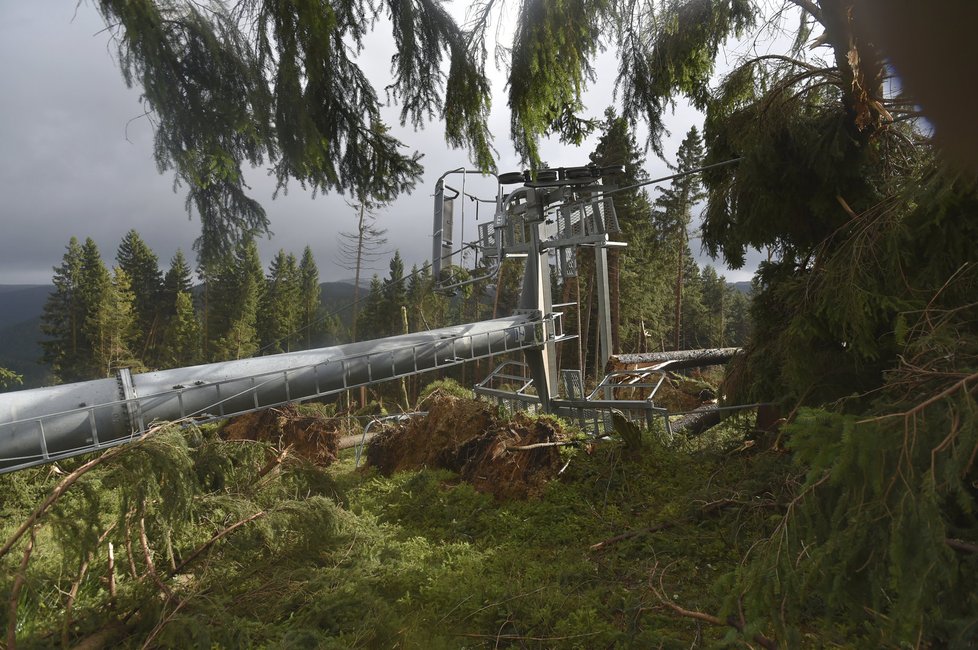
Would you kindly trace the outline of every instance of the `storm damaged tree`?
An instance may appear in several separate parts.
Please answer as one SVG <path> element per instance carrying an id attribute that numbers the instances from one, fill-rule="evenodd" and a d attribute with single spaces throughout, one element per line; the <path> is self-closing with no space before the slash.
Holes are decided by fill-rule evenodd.
<path id="1" fill-rule="evenodd" d="M 719 43 L 755 20 L 754 5 L 747 2 L 681 2 L 668 5 L 651 25 L 638 10 L 624 32 L 640 46 L 623 50 L 626 115 L 647 117 L 654 146 L 664 110 L 678 93 L 706 112 L 706 164 L 739 159 L 739 164 L 712 169 L 703 175 L 709 199 L 702 235 L 707 249 L 737 268 L 751 249 L 770 250 L 770 261 L 761 265 L 752 311 L 753 335 L 738 368 L 739 386 L 727 386 L 734 400 L 775 400 L 784 404 L 789 423 L 775 443 L 788 443 L 804 476 L 783 518 L 730 579 L 729 612 L 735 628 L 748 636 L 774 630 L 787 646 L 797 646 L 799 623 L 812 614 L 851 621 L 864 620 L 874 630 L 862 640 L 867 644 L 967 644 L 974 641 L 975 581 L 971 567 L 978 529 L 974 496 L 976 432 L 973 425 L 975 357 L 949 349 L 971 350 L 978 340 L 978 315 L 975 311 L 976 272 L 965 242 L 974 239 L 978 189 L 971 176 L 949 169 L 917 126 L 914 99 L 886 80 L 891 73 L 875 43 L 866 36 L 866 4 L 837 0 L 786 2 L 779 15 L 799 17 L 795 43 L 785 52 L 751 56 L 739 62 L 716 88 L 709 85 Z M 820 605 L 797 597 L 806 593 L 820 593 Z"/>
<path id="2" fill-rule="evenodd" d="M 354 290 L 351 341 L 356 342 L 358 338 L 360 291 L 360 281 L 364 270 L 378 270 L 372 265 L 390 253 L 387 247 L 386 229 L 377 228 L 375 211 L 380 205 L 361 196 L 360 202 L 348 204 L 357 213 L 357 226 L 353 232 L 339 232 L 338 247 L 339 258 L 336 262 L 345 269 L 354 271 Z"/>
<path id="3" fill-rule="evenodd" d="M 726 42 L 759 24 L 759 3 L 752 0 L 644 0 L 520 1 L 507 70 L 511 137 L 521 158 L 536 166 L 542 136 L 578 143 L 595 124 L 583 110 L 581 94 L 595 73 L 592 62 L 604 39 L 618 46 L 618 87 L 625 119 L 647 123 L 651 148 L 660 154 L 667 112 L 680 95 L 705 113 L 706 164 L 740 160 L 703 176 L 709 196 L 702 241 L 733 266 L 743 265 L 748 249 L 770 250 L 770 262 L 762 266 L 753 305 L 753 340 L 744 356 L 738 397 L 783 401 L 790 425 L 783 435 L 805 477 L 781 522 L 729 580 L 728 612 L 699 619 L 731 623 L 738 632 L 770 646 L 770 629 L 792 647 L 801 624 L 815 614 L 855 621 L 866 645 L 970 645 L 975 636 L 976 461 L 976 275 L 973 243 L 978 236 L 978 188 L 970 175 L 950 170 L 915 123 L 917 100 L 886 80 L 892 72 L 868 29 L 876 2 L 848 0 L 788 0 L 768 23 L 775 32 L 789 23 L 796 40 L 782 51 L 747 55 L 715 86 L 715 62 Z M 475 3 L 472 23 L 462 29 L 432 0 L 398 2 L 282 3 L 267 1 L 211 4 L 102 0 L 98 5 L 115 35 L 126 81 L 142 85 L 147 106 L 157 121 L 157 162 L 188 187 L 188 205 L 202 216 L 201 256 L 210 260 L 239 236 L 266 228 L 265 212 L 247 193 L 242 170 L 248 165 L 270 165 L 281 185 L 292 178 L 318 191 L 352 190 L 387 199 L 411 188 L 422 173 L 417 155 L 404 155 L 380 116 L 378 95 L 356 63 L 368 28 L 380 14 L 389 19 L 396 51 L 390 93 L 406 123 L 442 117 L 450 146 L 465 146 L 482 169 L 493 165 L 486 122 L 491 94 L 484 72 L 487 36 L 498 0 Z M 888 3 L 885 11 L 906 14 L 904 3 Z M 820 594 L 817 604 L 801 595 Z"/>

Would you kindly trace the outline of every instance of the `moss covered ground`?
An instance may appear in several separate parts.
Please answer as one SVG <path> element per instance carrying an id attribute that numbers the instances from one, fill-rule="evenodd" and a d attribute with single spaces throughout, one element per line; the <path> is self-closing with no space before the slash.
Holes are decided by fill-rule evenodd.
<path id="1" fill-rule="evenodd" d="M 205 429 L 196 440 L 180 432 L 166 434 L 165 455 L 180 452 L 190 465 L 178 471 L 169 465 L 135 464 L 165 486 L 183 471 L 198 481 L 181 513 L 164 512 L 160 504 L 172 499 L 165 489 L 133 498 L 122 476 L 133 478 L 127 455 L 87 474 L 39 524 L 15 620 L 17 647 L 75 646 L 330 648 L 644 648 L 743 647 L 745 640 L 734 628 L 678 614 L 675 607 L 736 620 L 736 603 L 724 581 L 759 537 L 768 533 L 783 511 L 784 497 L 773 487 L 790 483 L 784 456 L 743 446 L 746 420 L 730 420 L 697 441 L 664 443 L 657 432 L 644 431 L 642 447 L 634 452 L 615 439 L 563 453 L 570 461 L 563 473 L 532 498 L 501 500 L 480 492 L 447 470 L 399 471 L 386 478 L 370 468 L 355 468 L 352 448 L 327 469 L 292 460 L 269 470 L 267 445 L 223 443 Z M 44 469 L 0 477 L 5 496 L 0 531 L 5 540 L 59 478 Z M 3 558 L 2 599 L 7 604 L 13 592 L 26 537 Z M 115 596 L 109 594 L 105 542 L 126 529 L 115 545 Z M 262 515 L 207 546 L 208 537 L 259 511 Z M 145 550 L 135 524 L 137 508 L 148 532 Z M 206 550 L 177 572 L 168 571 L 204 545 Z M 115 525 L 101 542 L 80 542 Z M 68 615 L 65 601 L 74 583 L 77 591 Z M 814 646 L 835 645 L 823 631 Z M 1 627 L 8 630 L 12 619 L 5 605 Z"/>

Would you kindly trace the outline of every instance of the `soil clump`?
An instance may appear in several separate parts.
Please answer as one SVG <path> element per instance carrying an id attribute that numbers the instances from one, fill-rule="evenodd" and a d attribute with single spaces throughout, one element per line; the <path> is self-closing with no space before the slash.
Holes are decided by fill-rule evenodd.
<path id="1" fill-rule="evenodd" d="M 493 405 L 482 401 L 463 399 L 437 391 L 428 400 L 428 416 L 415 418 L 404 424 L 389 426 L 372 441 L 367 451 L 367 462 L 385 476 L 404 469 L 439 468 L 453 471 L 480 492 L 489 493 L 500 499 L 523 499 L 540 493 L 547 482 L 556 476 L 563 465 L 559 447 L 551 444 L 568 441 L 572 436 L 563 430 L 558 420 L 547 417 L 531 417 L 521 413 L 508 420 L 499 418 Z M 529 449 L 516 449 L 539 444 L 546 445 Z"/>
<path id="2" fill-rule="evenodd" d="M 294 403 L 282 406 L 230 418 L 219 434 L 226 440 L 252 440 L 272 443 L 277 449 L 283 450 L 288 449 L 289 454 L 301 457 L 317 465 L 328 466 L 337 459 L 339 441 L 344 433 L 339 420 L 320 414 L 303 412 Z"/>

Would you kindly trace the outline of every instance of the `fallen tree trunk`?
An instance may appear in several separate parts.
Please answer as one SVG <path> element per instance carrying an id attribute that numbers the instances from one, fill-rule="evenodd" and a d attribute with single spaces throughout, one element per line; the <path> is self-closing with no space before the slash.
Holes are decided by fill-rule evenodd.
<path id="1" fill-rule="evenodd" d="M 363 433 L 342 437 L 338 440 L 338 449 L 342 450 L 358 446 L 362 443 L 367 444 L 383 430 L 378 428 L 376 430 L 367 432 L 365 436 Z"/>
<path id="2" fill-rule="evenodd" d="M 721 412 L 716 404 L 705 404 L 682 416 L 681 419 L 671 424 L 672 431 L 675 433 L 681 433 L 688 436 L 697 435 L 720 423 L 721 419 Z"/>
<path id="3" fill-rule="evenodd" d="M 647 353 L 613 355 L 609 361 L 609 368 L 618 365 L 661 365 L 660 368 L 672 370 L 705 366 L 720 365 L 727 363 L 742 348 L 716 348 L 712 349 L 702 349 Z"/>

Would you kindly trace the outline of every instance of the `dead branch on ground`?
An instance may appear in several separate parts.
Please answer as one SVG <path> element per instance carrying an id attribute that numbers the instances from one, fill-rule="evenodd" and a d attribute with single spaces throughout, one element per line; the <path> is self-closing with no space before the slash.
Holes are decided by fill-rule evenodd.
<path id="1" fill-rule="evenodd" d="M 8 611 L 8 621 L 6 646 L 8 650 L 16 650 L 17 613 L 20 594 L 26 582 L 26 575 L 27 569 L 34 546 L 35 540 L 35 529 L 31 528 L 30 535 L 22 557 L 20 565 L 14 581 L 9 600 Z"/>
<path id="2" fill-rule="evenodd" d="M 747 626 L 741 610 L 739 617 L 730 616 L 726 619 L 701 611 L 687 609 L 682 607 L 666 597 L 663 583 L 663 572 L 659 572 L 657 563 L 653 568 L 648 587 L 653 596 L 658 600 L 660 604 L 680 616 L 704 622 L 721 627 L 731 627 L 743 634 Z M 766 650 L 777 650 L 778 646 L 777 640 L 768 637 L 760 633 L 755 633 L 751 639 Z M 658 573 L 658 587 L 653 582 L 651 577 Z"/>

